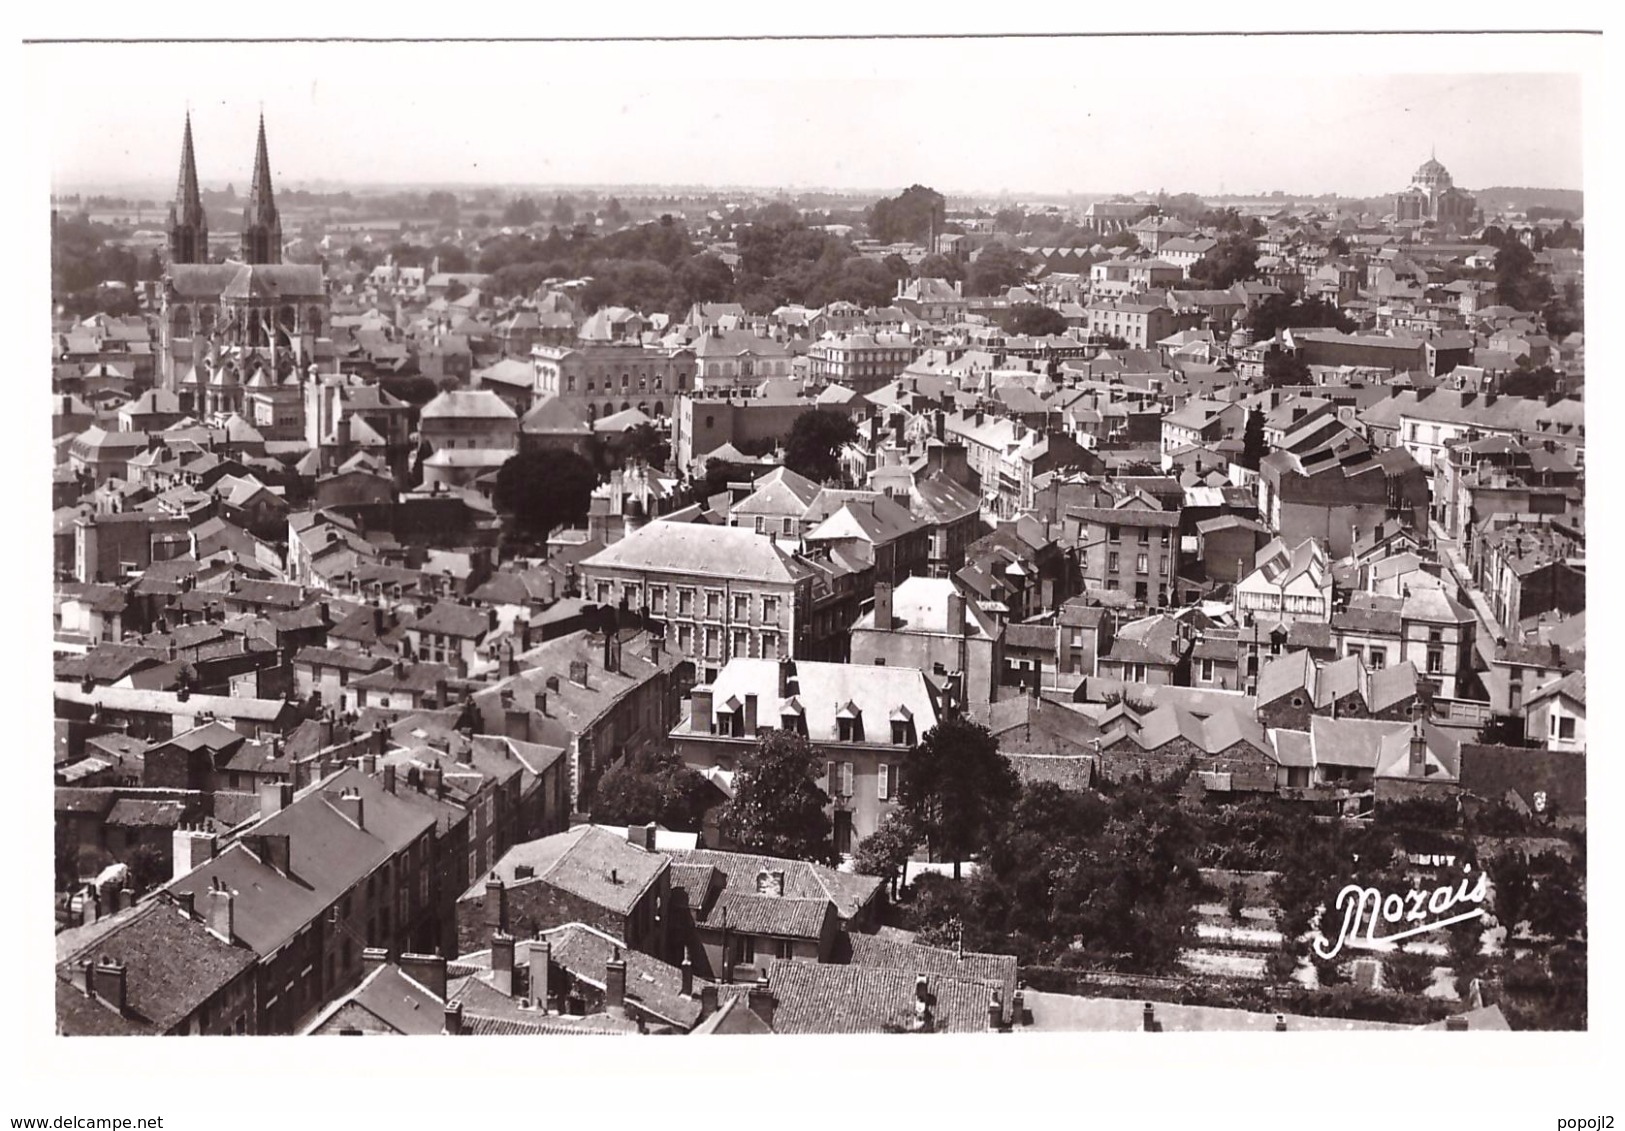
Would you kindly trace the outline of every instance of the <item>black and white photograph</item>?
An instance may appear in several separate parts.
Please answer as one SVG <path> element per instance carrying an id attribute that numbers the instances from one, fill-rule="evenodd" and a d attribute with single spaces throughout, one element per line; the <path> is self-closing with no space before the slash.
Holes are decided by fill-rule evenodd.
<path id="1" fill-rule="evenodd" d="M 17 529 L 51 529 L 19 575 L 22 748 L 27 951 L 7 965 L 47 1005 L 13 1033 L 74 1078 L 131 1059 L 338 1064 L 327 1044 L 80 1042 L 79 1037 L 486 1037 L 470 1065 L 662 1060 L 783 1073 L 785 1048 L 829 1085 L 833 1065 L 930 1064 L 935 1049 L 1021 1061 L 1085 1036 L 1140 1057 L 1208 1048 L 1339 1077 L 1568 1033 L 1574 1071 L 1598 1064 L 1588 1032 L 1620 1021 L 1592 987 L 1588 801 L 1618 802 L 1587 776 L 1587 317 L 1587 206 L 1611 112 L 1597 100 L 1601 34 L 1221 36 L 847 34 L 643 36 L 630 25 L 615 38 L 345 41 L 44 38 L 21 46 L 35 165 L 13 212 L 42 244 L 18 328 L 26 412 Z M 58 1127 L 221 1126 L 218 1117 L 140 1084 L 23 1094 Z M 1522 1096 L 1532 1127 L 1611 1128 L 1611 1111 L 1556 1083 Z M 430 1065 L 459 1044 L 339 1045 L 379 1063 Z M 295 1087 L 244 1119 L 310 1117 Z M 1351 1035 L 1360 1069 L 1309 1050 Z M 698 1049 L 636 1037 L 749 1037 Z"/>

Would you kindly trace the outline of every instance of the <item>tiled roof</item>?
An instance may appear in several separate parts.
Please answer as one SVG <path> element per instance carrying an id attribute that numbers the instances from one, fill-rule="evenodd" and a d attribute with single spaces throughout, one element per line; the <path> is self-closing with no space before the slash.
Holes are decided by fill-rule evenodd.
<path id="1" fill-rule="evenodd" d="M 664 855 L 647 852 L 588 824 L 565 832 L 514 846 L 498 861 L 493 871 L 509 885 L 543 881 L 619 914 L 628 914 L 670 864 Z M 486 878 L 481 876 L 462 898 L 466 899 L 483 897 Z M 516 878 L 516 869 L 527 866 L 533 875 L 527 879 Z"/>
<path id="2" fill-rule="evenodd" d="M 832 904 L 825 898 L 802 898 L 770 896 L 728 888 L 718 894 L 704 919 L 708 924 L 726 927 L 739 933 L 801 939 L 820 939 L 825 921 L 832 912 Z"/>
<path id="3" fill-rule="evenodd" d="M 164 900 L 154 899 L 118 928 L 105 934 L 58 966 L 58 976 L 69 979 L 73 964 L 83 958 L 109 958 L 126 966 L 126 1005 L 132 1020 L 146 1023 L 159 1033 L 167 1032 L 254 964 L 255 954 L 248 948 L 229 944 Z"/>
<path id="4" fill-rule="evenodd" d="M 916 1020 L 916 972 L 855 965 L 832 965 L 776 959 L 768 967 L 769 988 L 776 1001 L 772 1025 L 775 1032 L 787 1034 L 844 1034 L 910 1032 Z M 927 995 L 934 1032 L 985 1032 L 988 1028 L 988 1006 L 993 992 L 985 981 L 927 975 Z"/>
<path id="5" fill-rule="evenodd" d="M 1010 1018 L 1014 994 L 1017 987 L 1018 963 L 1015 955 L 963 952 L 913 943 L 901 943 L 858 932 L 851 932 L 847 938 L 851 947 L 851 964 L 856 965 L 973 980 L 980 980 L 1000 989 L 1006 1020 Z"/>
<path id="6" fill-rule="evenodd" d="M 744 528 L 702 525 L 691 523 L 652 522 L 582 561 L 580 569 L 590 570 L 597 566 L 674 574 L 762 581 L 794 582 L 808 571 L 768 537 Z"/>
<path id="7" fill-rule="evenodd" d="M 879 878 L 848 873 L 813 863 L 752 854 L 709 850 L 694 850 L 670 854 L 674 868 L 685 864 L 691 868 L 684 873 L 685 882 L 697 882 L 705 873 L 696 873 L 692 868 L 707 867 L 715 869 L 725 888 L 754 894 L 761 873 L 784 872 L 784 898 L 799 900 L 826 900 L 834 905 L 837 915 L 845 921 L 856 917 L 875 897 L 881 886 Z M 689 888 L 692 906 L 698 919 L 706 920 L 706 905 L 695 898 L 696 892 Z"/>
<path id="8" fill-rule="evenodd" d="M 643 953 L 626 948 L 622 941 L 588 925 L 573 923 L 542 932 L 550 945 L 550 961 L 572 975 L 602 989 L 605 981 L 607 961 L 618 955 L 626 964 L 626 997 L 656 1017 L 689 1030 L 699 1021 L 701 1006 L 697 996 L 682 996 L 682 977 L 679 969 Z M 696 980 L 694 987 L 696 994 L 702 982 Z"/>

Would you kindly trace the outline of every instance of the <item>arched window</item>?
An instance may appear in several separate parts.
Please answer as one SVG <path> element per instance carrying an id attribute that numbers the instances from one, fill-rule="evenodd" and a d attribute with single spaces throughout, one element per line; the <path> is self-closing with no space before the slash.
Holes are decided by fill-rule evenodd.
<path id="1" fill-rule="evenodd" d="M 597 406 L 589 401 L 587 405 L 587 410 L 589 414 L 589 421 L 595 420 L 597 417 Z"/>
<path id="2" fill-rule="evenodd" d="M 663 417 L 665 413 L 663 402 L 657 401 L 655 404 L 655 412 L 657 416 Z"/>
<path id="3" fill-rule="evenodd" d="M 631 406 L 629 402 L 623 401 L 621 405 L 621 411 L 625 411 L 629 410 Z"/>
<path id="4" fill-rule="evenodd" d="M 586 383 L 586 391 L 589 393 L 595 391 L 595 383 L 592 377 L 589 376 Z"/>
<path id="5" fill-rule="evenodd" d="M 688 389 L 688 379 L 686 373 L 680 373 L 678 376 L 678 388 L 680 391 Z"/>
<path id="6" fill-rule="evenodd" d="M 639 402 L 638 407 L 637 405 L 639 411 L 645 413 L 647 416 L 648 410 L 648 402 Z"/>
<path id="7" fill-rule="evenodd" d="M 292 331 L 297 327 L 297 309 L 291 305 L 284 305 L 279 309 L 278 322 L 282 329 Z"/>
<path id="8" fill-rule="evenodd" d="M 663 389 L 663 375 L 656 375 L 654 378 L 654 391 L 660 391 Z"/>
<path id="9" fill-rule="evenodd" d="M 612 415 L 616 411 L 613 402 L 606 402 L 604 406 L 604 416 Z"/>
<path id="10" fill-rule="evenodd" d="M 628 374 L 623 373 L 621 376 L 621 388 L 624 393 L 630 389 L 630 378 Z"/>

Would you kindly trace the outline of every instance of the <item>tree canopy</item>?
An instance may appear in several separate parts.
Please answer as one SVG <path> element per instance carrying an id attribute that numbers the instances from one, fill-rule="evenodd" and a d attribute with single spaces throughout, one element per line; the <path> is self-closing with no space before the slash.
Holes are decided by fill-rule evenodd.
<path id="1" fill-rule="evenodd" d="M 1295 299 L 1291 294 L 1274 294 L 1264 298 L 1248 313 L 1247 320 L 1256 340 L 1261 341 L 1273 338 L 1280 330 L 1290 328 L 1333 328 L 1345 332 L 1355 330 L 1356 323 L 1333 302 L 1319 298 Z"/>
<path id="2" fill-rule="evenodd" d="M 1064 335 L 1067 328 L 1066 320 L 1057 309 L 1035 303 L 1016 303 L 1001 314 L 999 321 L 1008 334 L 1026 336 L 1045 336 Z"/>
<path id="3" fill-rule="evenodd" d="M 1208 256 L 1199 260 L 1190 267 L 1189 275 L 1192 282 L 1202 287 L 1217 289 L 1228 289 L 1236 283 L 1256 276 L 1257 247 L 1250 238 L 1242 234 L 1233 234 L 1223 238 Z"/>
<path id="4" fill-rule="evenodd" d="M 805 736 L 775 729 L 764 735 L 753 749 L 742 756 L 733 779 L 734 795 L 721 812 L 720 829 L 724 837 L 746 851 L 787 858 L 834 864 L 833 824 L 825 810 L 830 798 L 817 783 L 823 769 L 816 752 Z"/>
<path id="5" fill-rule="evenodd" d="M 512 516 L 519 530 L 530 536 L 544 539 L 556 528 L 585 520 L 588 511 L 591 493 L 598 481 L 598 476 L 589 462 L 571 451 L 517 452 L 499 468 L 494 500 L 500 509 Z"/>
<path id="6" fill-rule="evenodd" d="M 929 188 L 915 183 L 897 196 L 878 200 L 868 211 L 868 225 L 870 237 L 884 243 L 908 242 L 927 243 L 933 230 L 941 233 L 945 220 L 946 203 L 944 196 Z"/>
<path id="7" fill-rule="evenodd" d="M 619 760 L 599 778 L 592 795 L 591 812 L 594 821 L 614 825 L 632 825 L 654 822 L 668 829 L 694 831 L 701 830 L 707 808 L 721 798 L 719 791 L 703 776 L 685 764 L 674 754 L 644 754 Z"/>
<path id="8" fill-rule="evenodd" d="M 904 757 L 899 794 L 903 811 L 924 837 L 934 853 L 954 863 L 957 879 L 962 861 L 975 855 L 986 845 L 1019 792 L 1019 781 L 999 750 L 997 741 L 985 727 L 962 715 L 950 715 L 938 722 Z"/>
<path id="9" fill-rule="evenodd" d="M 839 453 L 843 447 L 857 440 L 856 427 L 850 417 L 842 413 L 826 409 L 812 409 L 796 417 L 785 443 L 785 467 L 815 482 L 822 483 L 840 478 Z"/>

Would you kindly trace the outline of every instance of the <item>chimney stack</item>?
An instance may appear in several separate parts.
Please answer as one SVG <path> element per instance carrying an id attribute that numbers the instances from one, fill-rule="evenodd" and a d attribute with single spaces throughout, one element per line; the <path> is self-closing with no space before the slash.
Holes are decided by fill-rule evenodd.
<path id="1" fill-rule="evenodd" d="M 1003 1008 L 998 990 L 994 990 L 990 997 L 987 1012 L 988 1027 L 989 1031 L 1000 1031 L 1003 1027 Z"/>
<path id="2" fill-rule="evenodd" d="M 1159 1031 L 1160 1027 L 1155 1017 L 1155 1009 L 1153 1003 L 1145 1002 L 1143 1009 L 1143 1031 L 1150 1032 L 1154 1032 Z"/>
<path id="3" fill-rule="evenodd" d="M 364 828 L 363 799 L 358 789 L 354 787 L 346 787 L 340 794 L 334 804 L 338 811 L 359 828 Z"/>
<path id="4" fill-rule="evenodd" d="M 690 725 L 692 733 L 701 734 L 709 734 L 712 726 L 712 690 L 709 686 L 697 685 L 690 692 Z"/>
<path id="5" fill-rule="evenodd" d="M 389 961 L 389 952 L 387 948 L 379 947 L 365 947 L 362 952 L 362 975 L 364 979 Z"/>
<path id="6" fill-rule="evenodd" d="M 444 1009 L 444 1025 L 443 1034 L 448 1035 L 461 1035 L 462 1031 L 463 1011 L 463 1006 L 461 1002 L 447 1003 Z"/>
<path id="7" fill-rule="evenodd" d="M 508 916 L 506 889 L 501 878 L 494 871 L 486 882 L 486 896 L 484 904 L 484 925 L 495 936 L 507 930 Z"/>
<path id="8" fill-rule="evenodd" d="M 744 723 L 746 736 L 755 737 L 758 732 L 758 696 L 754 693 L 747 693 L 745 697 L 744 710 Z"/>
<path id="9" fill-rule="evenodd" d="M 680 965 L 681 981 L 680 993 L 685 997 L 693 997 L 693 970 L 692 961 L 685 955 Z"/>
<path id="10" fill-rule="evenodd" d="M 1274 1027 L 1275 1031 L 1282 1032 L 1287 1031 L 1287 1025 L 1284 1014 L 1277 1013 Z"/>
<path id="11" fill-rule="evenodd" d="M 606 962 L 605 983 L 605 999 L 606 1011 L 613 1016 L 624 1018 L 626 1014 L 626 965 L 618 947 L 614 950 L 613 957 Z"/>
<path id="12" fill-rule="evenodd" d="M 292 802 L 292 787 L 285 783 L 270 783 L 260 786 L 260 813 L 262 818 L 272 816 L 286 808 Z"/>
<path id="13" fill-rule="evenodd" d="M 123 962 L 104 957 L 92 966 L 90 977 L 94 996 L 120 1014 L 124 1013 L 127 1005 L 127 969 Z"/>
<path id="14" fill-rule="evenodd" d="M 548 1011 L 550 967 L 550 942 L 543 938 L 536 938 L 529 943 L 528 954 L 528 963 L 529 973 L 527 999 L 529 1006 L 543 1013 Z"/>
<path id="15" fill-rule="evenodd" d="M 874 586 L 874 626 L 877 631 L 888 632 L 892 630 L 892 607 L 893 589 L 890 583 L 879 582 Z"/>
<path id="16" fill-rule="evenodd" d="M 399 965 L 403 973 L 430 991 L 437 997 L 444 1000 L 447 995 L 447 961 L 444 956 L 437 954 L 430 955 L 426 954 L 404 953 L 399 957 Z"/>
<path id="17" fill-rule="evenodd" d="M 207 927 L 226 942 L 234 941 L 234 893 L 217 878 L 211 878 L 211 887 L 206 893 L 206 903 L 205 914 Z"/>
<path id="18" fill-rule="evenodd" d="M 491 947 L 491 965 L 494 988 L 505 997 L 512 997 L 514 993 L 514 982 L 515 938 L 504 932 L 499 932 L 493 937 Z"/>
<path id="19" fill-rule="evenodd" d="M 1469 1027 L 1468 1019 L 1463 1015 L 1452 1015 L 1446 1019 L 1446 1029 L 1449 1031 L 1467 1031 Z"/>
<path id="20" fill-rule="evenodd" d="M 765 974 L 763 980 L 756 985 L 751 986 L 747 993 L 748 1008 L 755 1013 L 771 1030 L 776 1010 L 776 999 L 767 983 Z"/>

